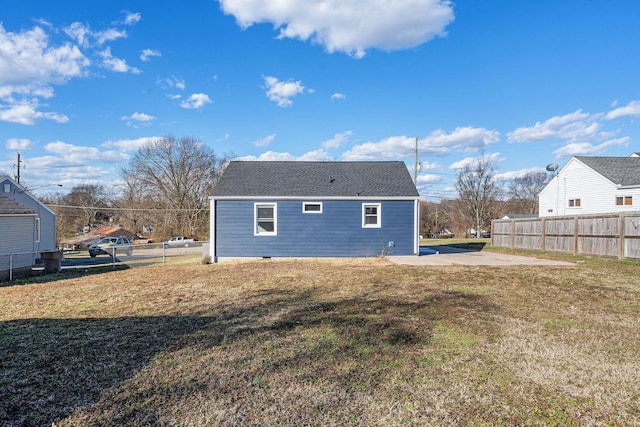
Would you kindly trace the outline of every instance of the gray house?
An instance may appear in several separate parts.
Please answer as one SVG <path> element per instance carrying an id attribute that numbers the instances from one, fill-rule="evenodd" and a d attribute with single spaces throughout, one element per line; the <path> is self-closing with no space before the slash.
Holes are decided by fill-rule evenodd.
<path id="1" fill-rule="evenodd" d="M 419 254 L 418 225 L 419 194 L 404 162 L 287 162 L 231 161 L 210 196 L 211 217 L 210 238 L 210 254 L 214 262 L 240 258 L 309 257 L 372 257 L 384 254 L 403 255 L 415 255 Z"/>
<path id="2" fill-rule="evenodd" d="M 4 195 L 0 195 L 0 228 L 2 231 L 2 235 L 0 239 L 0 280 L 6 280 L 15 276 L 25 274 L 25 271 L 30 271 L 34 261 L 34 247 L 38 242 L 37 216 L 35 212 L 23 205 L 12 200 Z"/>
<path id="3" fill-rule="evenodd" d="M 0 228 L 3 232 L 0 241 L 0 262 L 4 262 L 7 254 L 11 253 L 26 252 L 30 253 L 30 266 L 40 259 L 48 260 L 59 256 L 56 246 L 56 215 L 51 209 L 41 202 L 24 187 L 7 176 L 0 176 L 0 195 L 6 208 L 10 211 L 16 207 L 10 209 L 11 202 L 17 204 L 28 211 L 28 214 L 23 213 L 20 215 L 30 215 L 28 222 L 24 217 L 16 223 L 17 218 L 3 215 L 0 219 Z M 44 266 L 50 272 L 53 267 Z"/>

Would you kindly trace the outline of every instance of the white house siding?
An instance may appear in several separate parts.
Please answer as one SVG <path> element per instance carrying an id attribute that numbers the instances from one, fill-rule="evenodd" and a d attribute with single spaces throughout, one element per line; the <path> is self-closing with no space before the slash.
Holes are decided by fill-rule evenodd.
<path id="1" fill-rule="evenodd" d="M 579 215 L 620 212 L 640 210 L 640 188 L 617 188 L 616 185 L 573 157 L 560 172 L 543 190 L 539 196 L 539 213 L 540 217 L 549 216 L 556 216 Z M 629 206 L 621 205 L 616 205 L 616 198 L 625 196 L 633 196 L 633 204 Z M 580 207 L 569 207 L 569 200 L 580 199 Z"/>
<path id="2" fill-rule="evenodd" d="M 34 249 L 35 215 L 0 215 L 0 227 L 2 230 L 2 239 L 0 239 L 0 273 L 8 271 L 11 263 L 14 269 L 24 267 L 29 267 L 33 265 L 37 256 Z"/>

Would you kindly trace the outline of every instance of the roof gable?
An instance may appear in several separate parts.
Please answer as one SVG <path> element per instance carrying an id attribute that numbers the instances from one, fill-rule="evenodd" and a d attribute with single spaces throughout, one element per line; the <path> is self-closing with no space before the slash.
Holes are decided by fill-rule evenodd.
<path id="1" fill-rule="evenodd" d="M 640 157 L 633 156 L 627 157 L 620 157 L 576 156 L 575 158 L 588 167 L 592 169 L 616 185 L 623 186 L 640 186 Z"/>
<path id="2" fill-rule="evenodd" d="M 419 194 L 404 163 L 399 161 L 383 162 L 308 162 L 286 161 L 231 161 L 211 194 L 213 198 L 228 197 L 380 197 L 397 197 L 418 198 Z"/>

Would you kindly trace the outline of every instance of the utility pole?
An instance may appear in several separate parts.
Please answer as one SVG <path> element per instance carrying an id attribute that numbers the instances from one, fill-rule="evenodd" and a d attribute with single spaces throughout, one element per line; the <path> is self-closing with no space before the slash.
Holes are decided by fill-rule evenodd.
<path id="1" fill-rule="evenodd" d="M 17 173 L 14 177 L 17 183 L 19 184 L 20 182 L 20 172 L 21 156 L 19 152 L 17 154 L 17 161 L 16 165 Z"/>

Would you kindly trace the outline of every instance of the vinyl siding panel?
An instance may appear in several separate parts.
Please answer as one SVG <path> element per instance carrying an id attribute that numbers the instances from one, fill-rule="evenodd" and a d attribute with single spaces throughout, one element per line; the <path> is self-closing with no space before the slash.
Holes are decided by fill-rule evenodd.
<path id="1" fill-rule="evenodd" d="M 25 267 L 33 265 L 36 257 L 34 253 L 34 231 L 35 217 L 31 215 L 26 215 L 22 216 L 0 216 L 0 227 L 3 231 L 0 240 L 0 272 L 9 271 L 10 259 L 9 254 L 13 254 L 13 268 Z"/>
<path id="2" fill-rule="evenodd" d="M 216 202 L 215 213 L 216 217 L 214 233 L 216 256 L 221 257 L 368 257 L 377 256 L 383 253 L 390 255 L 410 255 L 414 253 L 414 200 L 400 201 L 356 200 L 352 201 L 314 200 L 323 203 L 323 213 L 302 213 L 302 200 L 291 200 L 269 201 L 277 204 L 277 236 L 254 236 L 254 201 L 240 201 L 220 200 Z M 362 203 L 381 203 L 381 228 L 362 228 Z M 388 242 L 393 242 L 394 246 L 390 247 Z"/>

